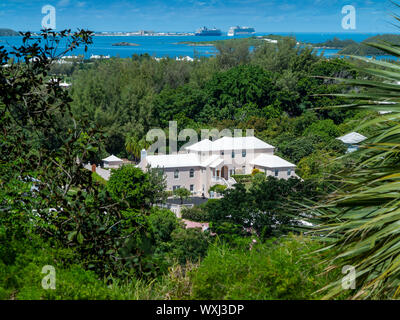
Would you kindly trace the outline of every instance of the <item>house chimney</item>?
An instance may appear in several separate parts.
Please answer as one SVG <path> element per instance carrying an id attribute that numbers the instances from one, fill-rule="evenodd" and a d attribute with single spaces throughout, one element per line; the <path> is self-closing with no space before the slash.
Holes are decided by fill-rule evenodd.
<path id="1" fill-rule="evenodd" d="M 140 158 L 141 162 L 146 159 L 147 155 L 147 151 L 144 149 L 142 149 L 141 152 L 141 160 Z"/>

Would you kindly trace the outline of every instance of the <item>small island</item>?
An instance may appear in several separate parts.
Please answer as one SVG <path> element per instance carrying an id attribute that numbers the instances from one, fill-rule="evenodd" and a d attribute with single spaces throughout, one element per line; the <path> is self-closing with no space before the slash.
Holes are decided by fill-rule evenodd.
<path id="1" fill-rule="evenodd" d="M 111 45 L 113 46 L 139 46 L 139 44 L 126 42 L 118 42 L 120 43 L 115 43 Z"/>
<path id="2" fill-rule="evenodd" d="M 344 48 L 338 54 L 358 55 L 365 56 L 382 56 L 389 55 L 388 53 L 383 51 L 379 49 L 368 45 L 369 43 L 387 44 L 389 43 L 396 46 L 400 46 L 400 35 L 396 34 L 382 34 L 384 35 L 379 35 L 368 38 L 360 43 L 355 43 Z"/>
<path id="3" fill-rule="evenodd" d="M 4 28 L 0 28 L 0 36 L 19 36 L 19 33 L 11 29 Z"/>

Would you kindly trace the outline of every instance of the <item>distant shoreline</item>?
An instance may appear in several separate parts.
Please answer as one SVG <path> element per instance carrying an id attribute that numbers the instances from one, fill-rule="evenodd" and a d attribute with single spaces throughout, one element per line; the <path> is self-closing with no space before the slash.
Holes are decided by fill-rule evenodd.
<path id="1" fill-rule="evenodd" d="M 112 46 L 133 46 L 137 47 L 135 46 L 140 46 L 139 44 L 126 42 L 120 42 L 118 43 L 113 43 Z"/>

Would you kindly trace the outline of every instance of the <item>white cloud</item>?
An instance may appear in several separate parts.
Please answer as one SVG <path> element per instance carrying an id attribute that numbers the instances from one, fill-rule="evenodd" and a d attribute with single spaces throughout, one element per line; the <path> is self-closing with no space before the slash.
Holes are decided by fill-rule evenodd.
<path id="1" fill-rule="evenodd" d="M 57 4 L 57 6 L 64 7 L 69 5 L 70 4 L 70 0 L 60 0 Z"/>

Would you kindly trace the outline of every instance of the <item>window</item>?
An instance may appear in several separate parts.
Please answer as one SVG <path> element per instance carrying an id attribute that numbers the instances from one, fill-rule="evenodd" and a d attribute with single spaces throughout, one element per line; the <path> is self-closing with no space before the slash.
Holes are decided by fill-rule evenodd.
<path id="1" fill-rule="evenodd" d="M 194 190 L 194 185 L 192 185 L 194 184 L 190 185 L 190 191 L 193 192 Z"/>
<path id="2" fill-rule="evenodd" d="M 224 151 L 222 151 L 219 153 L 223 156 L 224 155 Z"/>
<path id="3" fill-rule="evenodd" d="M 279 171 L 278 169 L 275 169 L 275 177 L 278 177 Z"/>
<path id="4" fill-rule="evenodd" d="M 232 158 L 235 158 L 235 153 L 236 152 L 232 151 Z"/>
<path id="5" fill-rule="evenodd" d="M 291 169 L 288 169 L 287 174 L 289 176 L 291 176 Z"/>
<path id="6" fill-rule="evenodd" d="M 242 166 L 242 174 L 245 174 L 246 172 L 246 166 Z"/>
<path id="7" fill-rule="evenodd" d="M 177 168 L 174 173 L 174 178 L 177 179 L 179 178 L 179 171 Z"/>
<path id="8" fill-rule="evenodd" d="M 242 150 L 242 157 L 246 157 L 246 150 Z"/>
<path id="9" fill-rule="evenodd" d="M 194 169 L 190 169 L 190 178 L 193 178 L 194 176 Z"/>
<path id="10" fill-rule="evenodd" d="M 178 190 L 176 189 L 180 189 L 180 185 L 176 185 L 174 186 L 173 187 L 173 191 Z"/>

